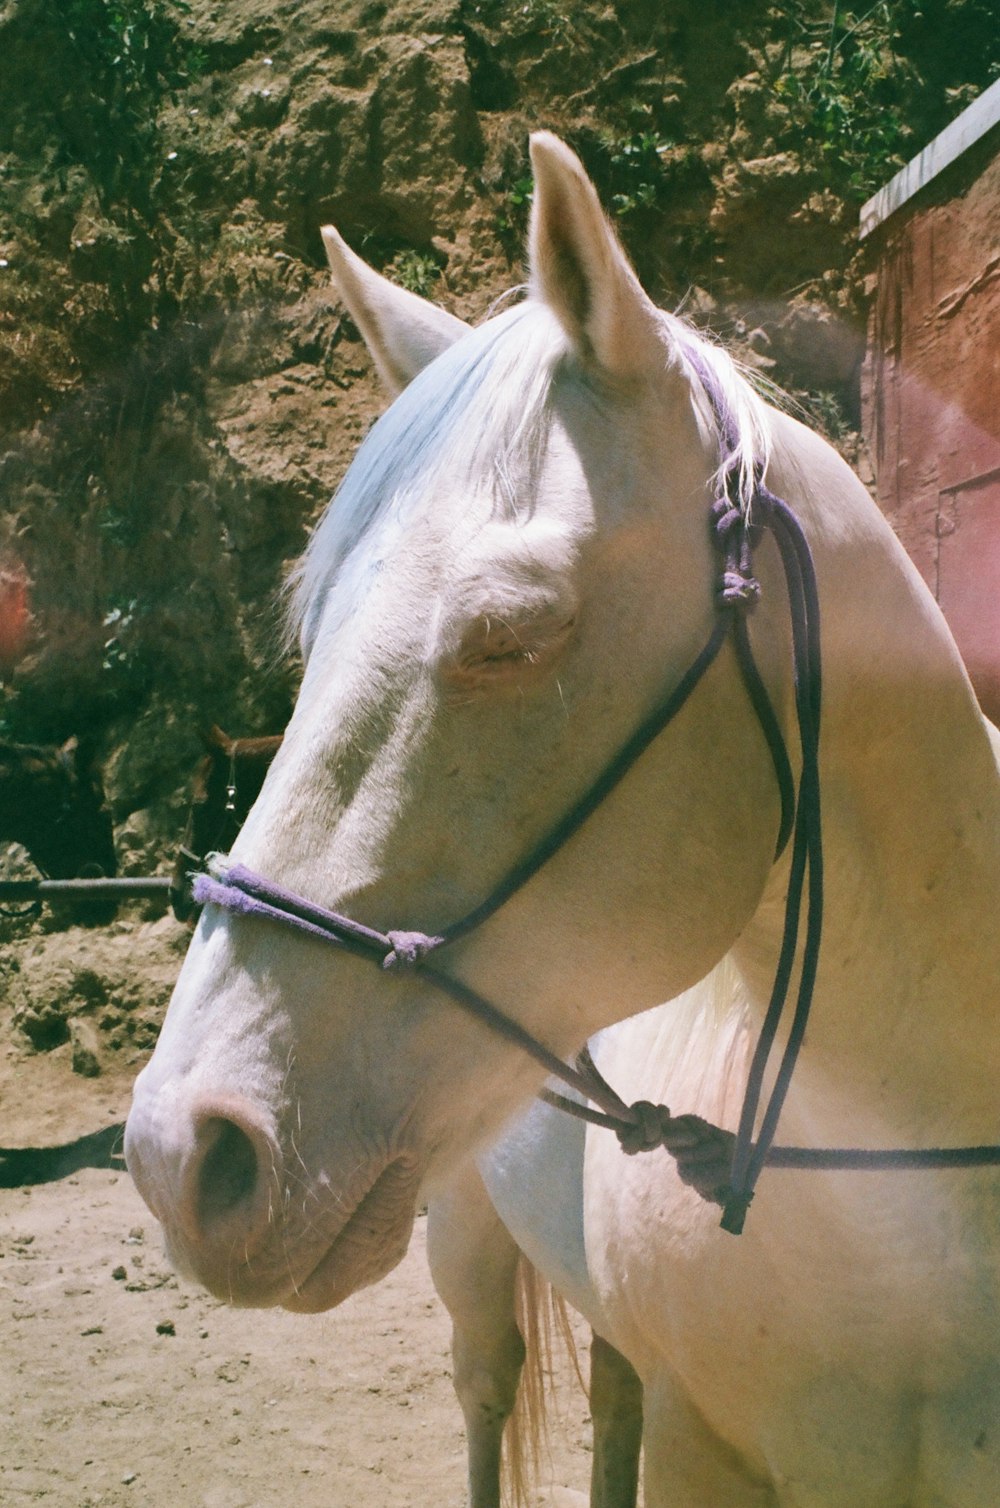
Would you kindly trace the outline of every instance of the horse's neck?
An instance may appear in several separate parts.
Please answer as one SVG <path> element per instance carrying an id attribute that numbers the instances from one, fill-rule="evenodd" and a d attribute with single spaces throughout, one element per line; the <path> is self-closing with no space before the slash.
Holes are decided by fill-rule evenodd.
<path id="1" fill-rule="evenodd" d="M 826 885 L 820 968 L 804 1058 L 871 1104 L 873 1116 L 913 1116 L 923 1126 L 965 1121 L 967 1130 L 984 1134 L 983 1118 L 992 1098 L 997 980 L 1000 976 L 1000 784 L 995 742 L 977 707 L 945 624 L 889 534 L 876 523 L 860 549 L 846 520 L 840 535 L 816 540 L 824 611 L 824 700 L 821 761 Z M 765 1006 L 782 918 L 787 861 L 771 877 L 761 907 L 734 952 L 758 1015 Z"/>

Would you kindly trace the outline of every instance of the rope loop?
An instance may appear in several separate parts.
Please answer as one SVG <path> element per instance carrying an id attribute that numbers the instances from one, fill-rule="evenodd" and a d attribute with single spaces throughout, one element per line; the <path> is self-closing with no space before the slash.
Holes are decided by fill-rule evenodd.
<path id="1" fill-rule="evenodd" d="M 745 521 L 742 510 L 726 496 L 720 496 L 713 502 L 710 512 L 711 527 L 715 538 L 721 546 L 725 544 L 733 533 L 741 528 Z"/>

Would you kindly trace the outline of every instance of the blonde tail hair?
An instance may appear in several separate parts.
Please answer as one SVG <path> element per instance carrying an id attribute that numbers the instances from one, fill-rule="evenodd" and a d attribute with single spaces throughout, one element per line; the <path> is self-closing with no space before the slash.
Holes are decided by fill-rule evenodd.
<path id="1" fill-rule="evenodd" d="M 566 1302 L 521 1254 L 515 1282 L 515 1318 L 526 1348 L 514 1409 L 504 1430 L 501 1485 L 503 1501 L 510 1508 L 530 1508 L 532 1488 L 540 1476 L 543 1461 L 549 1454 L 549 1422 L 548 1405 L 554 1374 L 554 1356 L 557 1348 L 566 1352 L 584 1394 L 588 1395 Z"/>

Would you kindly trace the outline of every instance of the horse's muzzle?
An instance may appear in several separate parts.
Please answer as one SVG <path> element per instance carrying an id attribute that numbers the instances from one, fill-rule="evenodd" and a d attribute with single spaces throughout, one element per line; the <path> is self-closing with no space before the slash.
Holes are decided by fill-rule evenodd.
<path id="1" fill-rule="evenodd" d="M 283 1162 L 277 1138 L 254 1106 L 237 1095 L 195 1098 L 187 1105 L 137 1101 L 126 1125 L 125 1152 L 128 1169 L 142 1197 L 164 1227 L 170 1254 L 180 1269 L 226 1300 L 254 1304 L 280 1301 L 262 1272 L 256 1272 L 255 1258 L 269 1238 L 275 1208 L 280 1209 L 284 1183 Z"/>

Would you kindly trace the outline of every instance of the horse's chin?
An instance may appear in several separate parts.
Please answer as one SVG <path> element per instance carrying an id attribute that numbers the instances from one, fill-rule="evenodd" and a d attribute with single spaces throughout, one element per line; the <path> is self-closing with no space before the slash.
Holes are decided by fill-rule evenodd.
<path id="1" fill-rule="evenodd" d="M 282 1307 L 295 1312 L 312 1313 L 336 1307 L 353 1293 L 382 1279 L 402 1260 L 408 1248 L 416 1212 L 420 1173 L 412 1160 L 400 1158 L 389 1164 L 381 1173 L 358 1204 L 309 1275 L 281 1300 Z"/>

